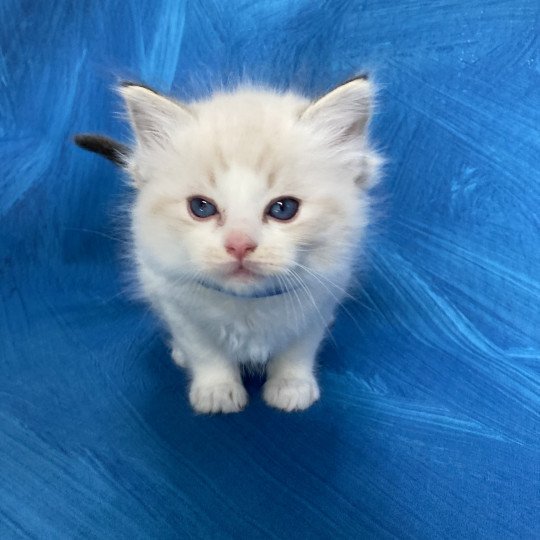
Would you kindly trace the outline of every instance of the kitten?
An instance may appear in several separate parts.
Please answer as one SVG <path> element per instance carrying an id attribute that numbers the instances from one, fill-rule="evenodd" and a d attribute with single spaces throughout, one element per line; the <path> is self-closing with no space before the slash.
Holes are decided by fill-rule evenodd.
<path id="1" fill-rule="evenodd" d="M 230 93 L 219 93 L 206 100 L 187 104 L 165 97 L 143 86 L 125 82 L 118 90 L 125 102 L 137 144 L 131 150 L 106 138 L 101 152 L 98 137 L 80 137 L 77 142 L 88 149 L 99 152 L 126 168 L 138 192 L 132 211 L 133 247 L 142 291 L 171 330 L 173 360 L 187 369 L 191 377 L 189 400 L 195 411 L 203 413 L 236 412 L 246 406 L 249 397 L 242 383 L 241 368 L 246 362 L 266 367 L 267 378 L 262 396 L 269 405 L 287 411 L 306 409 L 321 396 L 314 371 L 316 354 L 339 301 L 343 300 L 368 220 L 369 201 L 368 190 L 375 182 L 379 158 L 369 147 L 366 131 L 372 108 L 373 86 L 364 76 L 344 83 L 316 101 L 310 101 L 298 95 L 245 87 Z"/>

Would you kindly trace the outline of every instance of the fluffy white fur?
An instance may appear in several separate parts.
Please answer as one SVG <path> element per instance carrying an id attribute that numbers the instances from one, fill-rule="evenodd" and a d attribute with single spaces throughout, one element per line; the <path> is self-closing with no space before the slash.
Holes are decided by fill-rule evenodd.
<path id="1" fill-rule="evenodd" d="M 189 397 L 194 410 L 205 413 L 241 411 L 249 399 L 241 379 L 241 364 L 250 363 L 266 367 L 267 378 L 262 395 L 269 405 L 288 411 L 306 409 L 320 396 L 314 370 L 316 352 L 337 307 L 345 293 L 368 219 L 368 189 L 373 183 L 378 163 L 377 155 L 369 148 L 365 131 L 370 115 L 373 89 L 371 83 L 361 78 L 348 82 L 314 102 L 292 93 L 281 94 L 256 88 L 243 88 L 231 93 L 220 93 L 207 100 L 185 105 L 137 85 L 123 85 L 119 90 L 125 101 L 137 142 L 127 168 L 138 190 L 132 213 L 132 230 L 139 277 L 144 293 L 167 324 L 172 336 L 172 358 L 191 374 Z M 243 265 L 256 275 L 241 276 L 231 275 L 237 263 L 224 247 L 230 233 L 248 235 L 258 247 L 247 255 Z M 281 222 L 264 215 L 270 201 L 281 196 L 292 196 L 301 201 L 299 212 L 290 222 Z M 214 201 L 221 214 L 202 220 L 190 216 L 187 198 L 198 195 Z M 289 291 L 282 294 L 258 298 L 248 297 L 276 286 Z"/>

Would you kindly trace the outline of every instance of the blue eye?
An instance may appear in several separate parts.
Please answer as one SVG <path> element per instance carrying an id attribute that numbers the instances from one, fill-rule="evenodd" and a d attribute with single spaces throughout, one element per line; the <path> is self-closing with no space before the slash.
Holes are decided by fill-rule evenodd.
<path id="1" fill-rule="evenodd" d="M 274 201 L 270 204 L 266 212 L 266 214 L 270 216 L 275 219 L 284 221 L 292 219 L 297 213 L 300 205 L 299 201 L 293 198 L 289 197 L 284 197 L 284 198 Z"/>
<path id="2" fill-rule="evenodd" d="M 204 219 L 212 216 L 218 213 L 216 206 L 212 203 L 205 199 L 201 197 L 192 197 L 188 202 L 191 213 L 196 217 Z"/>

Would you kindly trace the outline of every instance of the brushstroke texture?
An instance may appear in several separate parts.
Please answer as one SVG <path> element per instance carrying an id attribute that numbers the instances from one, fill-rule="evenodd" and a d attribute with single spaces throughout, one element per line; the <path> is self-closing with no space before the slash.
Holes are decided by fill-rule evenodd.
<path id="1" fill-rule="evenodd" d="M 162 1 L 39 2 L 4 0 L 0 9 L 0 538 L 58 538 L 540 538 L 540 181 L 540 120 L 539 5 L 533 0 L 486 2 L 415 1 Z M 359 71 L 368 71 L 380 82 L 379 110 L 371 129 L 388 159 L 385 183 L 379 193 L 379 221 L 356 298 L 341 309 L 332 336 L 321 352 L 322 401 L 304 414 L 286 415 L 266 408 L 259 397 L 260 380 L 249 380 L 251 404 L 238 416 L 195 417 L 185 400 L 185 376 L 173 367 L 155 318 L 124 293 L 126 264 L 121 258 L 125 225 L 120 208 L 130 195 L 116 167 L 73 146 L 71 136 L 78 132 L 100 132 L 125 141 L 130 136 L 118 115 L 118 98 L 109 90 L 118 77 L 139 80 L 190 99 L 250 77 L 283 88 L 290 86 L 314 96 Z"/>

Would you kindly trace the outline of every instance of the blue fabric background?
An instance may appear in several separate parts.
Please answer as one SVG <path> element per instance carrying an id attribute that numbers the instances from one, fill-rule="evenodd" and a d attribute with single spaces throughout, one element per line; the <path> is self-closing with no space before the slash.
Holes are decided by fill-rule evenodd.
<path id="1" fill-rule="evenodd" d="M 477 1 L 224 0 L 144 2 L 140 0 L 59 1 L 3 0 L 0 4 L 0 294 L 0 538 L 50 538 L 540 538 L 539 352 L 540 300 L 539 6 L 537 0 Z M 125 139 L 128 133 L 118 116 L 119 100 L 109 89 L 118 78 L 134 78 L 189 99 L 247 76 L 281 87 L 291 86 L 314 96 L 361 69 L 373 73 L 382 90 L 372 132 L 388 159 L 385 184 L 378 193 L 379 218 L 358 299 L 341 309 L 332 337 L 320 352 L 322 400 L 306 413 L 287 415 L 267 408 L 259 398 L 260 380 L 248 381 L 252 401 L 245 412 L 233 416 L 196 417 L 187 405 L 184 374 L 172 366 L 159 325 L 147 309 L 124 294 L 122 239 L 125 222 L 120 209 L 130 194 L 114 166 L 73 146 L 68 139 L 76 132 L 94 130 Z"/>

